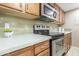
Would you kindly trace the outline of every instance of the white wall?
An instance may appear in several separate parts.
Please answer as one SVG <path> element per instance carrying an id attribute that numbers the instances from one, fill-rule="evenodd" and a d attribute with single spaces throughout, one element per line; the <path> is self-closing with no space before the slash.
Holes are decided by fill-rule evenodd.
<path id="1" fill-rule="evenodd" d="M 73 10 L 65 13 L 65 25 L 62 27 L 67 28 L 72 30 L 72 44 L 75 46 L 79 47 L 79 9 L 75 9 L 77 10 Z"/>

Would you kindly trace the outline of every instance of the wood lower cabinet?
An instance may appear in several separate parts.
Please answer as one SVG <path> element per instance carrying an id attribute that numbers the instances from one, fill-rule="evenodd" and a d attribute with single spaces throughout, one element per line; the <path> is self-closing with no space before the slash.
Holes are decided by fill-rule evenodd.
<path id="1" fill-rule="evenodd" d="M 49 44 L 49 40 L 42 42 L 29 47 L 28 47 L 18 50 L 2 55 L 4 56 L 49 56 L 50 54 Z"/>
<path id="2" fill-rule="evenodd" d="M 50 55 L 49 50 L 50 49 L 47 49 L 37 55 L 38 56 L 49 56 Z"/>
<path id="3" fill-rule="evenodd" d="M 68 36 L 68 51 L 70 49 L 72 44 L 72 39 L 71 41 L 72 37 L 71 39 L 71 33 L 69 33 Z"/>
<path id="4" fill-rule="evenodd" d="M 33 50 L 33 46 L 32 46 L 18 50 L 15 51 L 10 53 L 5 54 L 4 56 L 33 56 L 34 54 Z"/>
<path id="5" fill-rule="evenodd" d="M 46 42 L 42 42 L 38 44 L 37 44 L 33 47 L 35 47 L 35 55 L 39 55 L 40 54 L 47 49 L 48 49 L 47 52 L 49 49 L 49 41 L 44 41 Z M 47 55 L 48 55 L 48 54 L 47 53 Z"/>
<path id="6" fill-rule="evenodd" d="M 73 34 L 69 33 L 65 35 L 64 43 L 65 53 L 67 53 L 71 47 L 72 43 L 72 40 L 71 35 Z"/>

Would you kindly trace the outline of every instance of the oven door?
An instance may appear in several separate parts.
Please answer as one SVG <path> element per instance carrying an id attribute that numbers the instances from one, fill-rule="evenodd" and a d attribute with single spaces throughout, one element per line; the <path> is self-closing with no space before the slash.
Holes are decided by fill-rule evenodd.
<path id="1" fill-rule="evenodd" d="M 53 42 L 52 40 L 52 47 L 53 51 L 52 49 L 52 55 L 55 56 L 61 56 L 64 52 L 64 37 L 62 37 L 62 38 L 54 40 Z"/>
<path id="2" fill-rule="evenodd" d="M 57 16 L 57 11 L 52 7 L 48 4 L 45 4 L 45 3 L 40 6 L 42 6 L 41 10 L 42 8 L 41 15 L 44 16 L 45 16 L 53 20 L 50 21 L 52 21 L 56 20 Z"/>

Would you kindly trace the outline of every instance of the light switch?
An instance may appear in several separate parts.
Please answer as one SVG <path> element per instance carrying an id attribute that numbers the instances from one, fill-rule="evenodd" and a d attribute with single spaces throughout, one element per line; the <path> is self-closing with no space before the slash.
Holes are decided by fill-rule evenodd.
<path id="1" fill-rule="evenodd" d="M 10 24 L 9 23 L 5 23 L 5 28 L 10 28 Z"/>

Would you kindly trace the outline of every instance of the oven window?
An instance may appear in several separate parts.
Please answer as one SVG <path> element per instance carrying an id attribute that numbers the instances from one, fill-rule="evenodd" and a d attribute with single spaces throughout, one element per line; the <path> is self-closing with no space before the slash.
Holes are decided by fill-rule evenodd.
<path id="1" fill-rule="evenodd" d="M 44 14 L 45 14 L 51 17 L 53 16 L 53 10 L 48 7 L 44 5 Z"/>
<path id="2" fill-rule="evenodd" d="M 59 40 L 61 41 L 57 41 L 56 44 L 56 54 L 60 54 L 64 47 L 64 40 Z"/>

